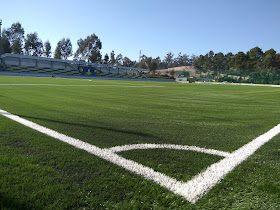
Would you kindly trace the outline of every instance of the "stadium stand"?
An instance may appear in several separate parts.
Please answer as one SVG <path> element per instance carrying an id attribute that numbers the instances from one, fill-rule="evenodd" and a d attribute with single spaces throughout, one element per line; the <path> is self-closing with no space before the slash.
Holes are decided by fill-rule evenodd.
<path id="1" fill-rule="evenodd" d="M 116 66 L 104 64 L 91 63 L 58 59 L 30 56 L 6 53 L 0 56 L 0 71 L 12 72 L 19 74 L 40 74 L 74 76 L 81 76 L 102 77 L 130 79 L 154 79 L 169 80 L 162 77 L 145 76 L 142 72 L 148 72 L 148 69 L 143 69 L 130 67 Z"/>

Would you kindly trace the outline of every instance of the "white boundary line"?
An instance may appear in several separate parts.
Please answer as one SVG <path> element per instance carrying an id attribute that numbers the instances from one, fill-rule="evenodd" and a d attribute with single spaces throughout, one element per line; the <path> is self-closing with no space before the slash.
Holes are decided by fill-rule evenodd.
<path id="1" fill-rule="evenodd" d="M 196 176 L 188 182 L 182 182 L 158 172 L 148 167 L 122 157 L 113 152 L 110 148 L 102 149 L 98 147 L 82 141 L 57 132 L 12 114 L 0 109 L 0 114 L 35 130 L 45 134 L 83 150 L 88 152 L 126 169 L 156 183 L 183 197 L 189 201 L 194 203 L 204 195 L 230 172 L 237 166 L 249 157 L 259 148 L 264 144 L 280 133 L 280 124 L 279 124 L 264 134 L 235 151 L 220 161 L 211 165 L 204 171 Z"/>

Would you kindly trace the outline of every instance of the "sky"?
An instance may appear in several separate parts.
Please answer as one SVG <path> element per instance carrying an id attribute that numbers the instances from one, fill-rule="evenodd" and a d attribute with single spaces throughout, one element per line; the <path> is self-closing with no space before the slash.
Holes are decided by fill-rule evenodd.
<path id="1" fill-rule="evenodd" d="M 70 38 L 75 52 L 77 48 L 77 40 L 85 38 L 94 33 L 98 36 L 102 43 L 102 55 L 109 54 L 113 49 L 116 55 L 120 53 L 138 62 L 140 51 L 147 56 L 163 58 L 169 51 L 177 56 L 179 52 L 190 55 L 204 55 L 211 50 L 215 53 L 221 52 L 226 53 L 231 52 L 235 54 L 240 51 L 246 52 L 257 46 L 264 51 L 272 48 L 280 54 L 280 26 L 279 22 L 280 0 L 102 0 L 12 0 L 0 0 L 0 19 L 2 19 L 2 29 L 10 27 L 13 23 L 20 22 L 25 30 L 25 34 L 37 32 L 40 39 L 44 42 L 50 40 L 53 52 L 58 41 L 64 38 Z"/>

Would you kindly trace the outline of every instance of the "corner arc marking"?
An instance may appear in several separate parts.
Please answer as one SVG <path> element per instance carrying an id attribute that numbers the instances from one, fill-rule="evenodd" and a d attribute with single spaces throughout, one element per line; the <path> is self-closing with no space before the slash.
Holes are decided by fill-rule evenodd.
<path id="1" fill-rule="evenodd" d="M 167 144 L 129 144 L 131 145 L 117 146 L 106 149 L 108 149 L 114 152 L 120 152 L 132 150 L 141 149 L 174 149 L 179 150 L 194 151 L 208 154 L 220 156 L 224 157 L 228 157 L 231 153 L 217 150 L 211 149 L 202 148 L 194 146 L 183 145 Z"/>

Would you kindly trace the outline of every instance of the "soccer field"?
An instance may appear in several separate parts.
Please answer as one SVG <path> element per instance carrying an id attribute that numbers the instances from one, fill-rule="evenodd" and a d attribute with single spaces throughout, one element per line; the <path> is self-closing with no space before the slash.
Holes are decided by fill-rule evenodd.
<path id="1" fill-rule="evenodd" d="M 280 123 L 280 87 L 241 86 L 233 85 L 186 84 L 150 82 L 48 78 L 18 77 L 0 76 L 0 208 L 35 209 L 54 209 L 58 208 L 69 209 L 105 209 L 134 209 L 143 208 L 164 209 L 239 208 L 276 209 L 280 207 L 280 137 L 277 126 L 273 136 L 265 134 Z M 229 170 L 224 163 L 232 163 L 233 154 L 241 158 Z M 247 144 L 261 136 L 259 147 Z M 208 176 L 209 166 L 216 166 L 206 181 L 198 178 Z M 224 166 L 220 175 L 218 170 Z M 205 183 L 201 188 L 198 183 Z M 27 127 L 30 120 L 33 124 Z"/>

